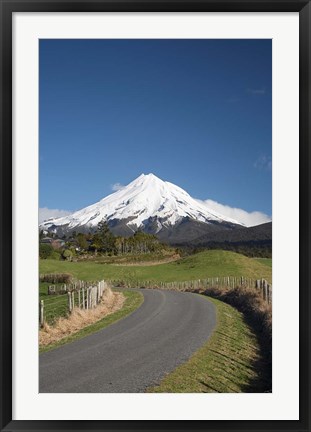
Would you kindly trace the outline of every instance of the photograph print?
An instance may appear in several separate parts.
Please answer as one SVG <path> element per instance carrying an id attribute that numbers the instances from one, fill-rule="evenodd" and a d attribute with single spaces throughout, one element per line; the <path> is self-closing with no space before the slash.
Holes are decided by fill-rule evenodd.
<path id="1" fill-rule="evenodd" d="M 265 39 L 40 39 L 39 44 L 39 189 L 40 193 L 38 231 L 39 253 L 38 331 L 39 349 L 39 393 L 272 393 L 272 40 Z"/>

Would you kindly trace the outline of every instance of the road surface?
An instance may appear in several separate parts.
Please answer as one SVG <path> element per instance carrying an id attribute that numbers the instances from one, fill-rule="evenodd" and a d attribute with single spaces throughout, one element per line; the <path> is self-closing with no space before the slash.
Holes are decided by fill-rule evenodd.
<path id="1" fill-rule="evenodd" d="M 211 334 L 216 324 L 215 306 L 204 297 L 197 294 L 155 290 L 141 290 L 144 296 L 144 302 L 137 310 L 127 317 L 89 336 L 40 355 L 39 364 L 39 393 L 91 393 L 135 393 L 144 392 L 148 386 L 157 384 L 164 376 L 189 359 L 192 354 L 205 343 Z"/>

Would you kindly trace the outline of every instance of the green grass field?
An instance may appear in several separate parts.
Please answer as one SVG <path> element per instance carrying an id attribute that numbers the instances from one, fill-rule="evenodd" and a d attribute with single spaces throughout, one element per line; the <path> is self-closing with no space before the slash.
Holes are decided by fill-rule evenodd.
<path id="1" fill-rule="evenodd" d="M 176 368 L 173 372 L 167 375 L 158 386 L 147 389 L 147 392 L 162 393 L 216 393 L 249 392 L 261 392 L 270 388 L 270 382 L 266 382 L 263 369 L 259 367 L 256 363 L 260 361 L 260 352 L 258 343 L 254 333 L 244 320 L 243 314 L 231 306 L 218 300 L 206 297 L 217 307 L 217 326 L 208 342 L 191 357 L 189 361 Z"/>
<path id="2" fill-rule="evenodd" d="M 114 256 L 98 256 L 88 260 L 90 262 L 95 262 L 105 264 L 120 264 L 125 263 L 123 264 L 130 263 L 145 263 L 157 261 L 162 261 L 170 258 L 176 255 L 175 249 L 170 251 L 165 251 L 156 253 L 156 252 L 151 253 L 133 254 L 125 254 Z M 79 261 L 83 263 L 83 260 Z"/>
<path id="3" fill-rule="evenodd" d="M 46 322 L 51 325 L 60 317 L 66 317 L 68 314 L 68 305 L 67 307 L 68 298 L 67 294 L 59 295 L 48 295 L 48 286 L 52 284 L 45 282 L 39 282 L 39 299 L 44 301 L 44 314 Z"/>
<path id="4" fill-rule="evenodd" d="M 256 258 L 256 260 L 260 263 L 265 265 L 271 268 L 272 268 L 272 259 L 270 258 Z"/>
<path id="5" fill-rule="evenodd" d="M 124 280 L 126 281 L 137 280 L 141 281 L 148 280 L 167 282 L 192 280 L 221 276 L 242 276 L 252 278 L 264 278 L 271 282 L 272 268 L 268 265 L 257 259 L 249 258 L 241 254 L 227 251 L 217 250 L 210 250 L 186 257 L 174 262 L 150 266 L 117 266 L 92 262 L 73 262 L 50 260 L 40 260 L 40 273 L 67 272 L 79 279 L 86 280 Z"/>

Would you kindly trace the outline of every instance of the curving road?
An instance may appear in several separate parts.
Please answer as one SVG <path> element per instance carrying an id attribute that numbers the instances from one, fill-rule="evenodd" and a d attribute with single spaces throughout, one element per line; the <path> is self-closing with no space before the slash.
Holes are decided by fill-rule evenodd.
<path id="1" fill-rule="evenodd" d="M 144 392 L 147 387 L 158 383 L 163 377 L 189 358 L 209 338 L 216 324 L 216 315 L 214 305 L 202 296 L 195 294 L 170 291 L 150 290 L 142 290 L 144 297 L 144 303 L 137 310 L 127 317 L 100 331 L 84 338 L 40 355 L 39 362 L 39 393 L 55 392 L 78 393 L 135 393 Z"/>

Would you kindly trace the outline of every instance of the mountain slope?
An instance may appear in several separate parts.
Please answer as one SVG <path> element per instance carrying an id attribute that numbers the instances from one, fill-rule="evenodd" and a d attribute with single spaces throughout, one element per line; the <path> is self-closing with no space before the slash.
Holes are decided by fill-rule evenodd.
<path id="1" fill-rule="evenodd" d="M 190 243 L 197 246 L 207 246 L 213 242 L 221 243 L 225 242 L 234 243 L 262 242 L 272 242 L 272 222 L 268 222 L 263 224 L 252 227 L 244 228 L 238 228 L 232 231 L 228 232 L 220 231 L 222 232 L 211 233 L 207 235 L 199 236 Z"/>
<path id="2" fill-rule="evenodd" d="M 272 257 L 272 222 L 267 223 L 252 227 L 244 228 L 238 228 L 234 230 L 226 231 L 211 232 L 188 241 L 175 241 L 173 245 L 195 249 L 221 249 L 237 251 L 248 256 L 259 256 Z"/>
<path id="3" fill-rule="evenodd" d="M 242 226 L 237 221 L 221 215 L 195 200 L 185 191 L 172 183 L 164 181 L 152 174 L 142 175 L 120 190 L 106 197 L 94 204 L 65 217 L 47 220 L 40 225 L 40 229 L 54 232 L 59 235 L 74 231 L 94 231 L 101 220 L 105 220 L 116 235 L 129 236 L 139 229 L 157 235 L 164 241 L 189 240 L 204 234 L 221 230 L 230 230 Z"/>

